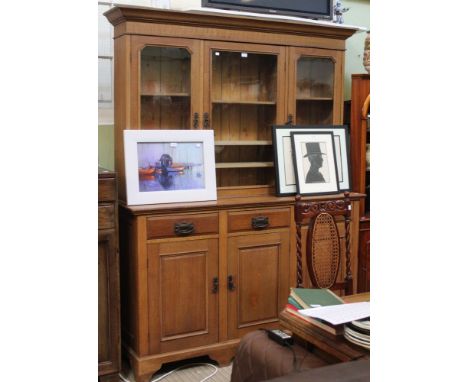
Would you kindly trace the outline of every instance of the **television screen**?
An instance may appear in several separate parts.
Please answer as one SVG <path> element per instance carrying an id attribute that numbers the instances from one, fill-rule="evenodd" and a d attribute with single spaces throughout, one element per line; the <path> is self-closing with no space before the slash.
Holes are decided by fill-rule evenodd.
<path id="1" fill-rule="evenodd" d="M 333 13 L 332 0 L 202 0 L 202 5 L 205 7 L 211 7 L 223 9 L 230 9 L 254 12 L 289 15 L 304 17 L 326 19 L 332 19 Z"/>

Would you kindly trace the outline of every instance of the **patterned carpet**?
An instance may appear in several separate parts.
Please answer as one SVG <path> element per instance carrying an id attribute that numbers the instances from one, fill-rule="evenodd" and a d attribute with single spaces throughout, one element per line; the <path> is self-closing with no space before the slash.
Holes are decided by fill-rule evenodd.
<path id="1" fill-rule="evenodd" d="M 206 358 L 197 359 L 199 358 L 165 365 L 152 377 L 151 381 L 155 381 L 167 374 L 167 376 L 159 380 L 162 382 L 200 382 L 215 372 L 215 368 L 205 364 L 209 363 L 215 366 L 218 370 L 213 376 L 206 380 L 206 382 L 230 382 L 232 364 L 224 367 L 218 367 L 213 362 Z M 121 381 L 135 382 L 133 374 L 128 365 L 124 364 L 121 374 Z M 205 363 L 204 365 L 200 365 L 200 363 Z"/>

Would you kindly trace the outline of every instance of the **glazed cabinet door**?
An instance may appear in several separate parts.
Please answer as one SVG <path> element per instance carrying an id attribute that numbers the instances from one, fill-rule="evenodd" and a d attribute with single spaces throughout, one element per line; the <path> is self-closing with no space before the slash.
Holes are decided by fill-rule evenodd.
<path id="1" fill-rule="evenodd" d="M 277 326 L 279 312 L 285 307 L 289 291 L 288 279 L 289 249 L 289 231 L 282 230 L 276 232 L 236 235 L 228 239 L 228 334 L 229 338 L 239 338 L 250 331 L 257 329 Z"/>
<path id="2" fill-rule="evenodd" d="M 106 230 L 99 230 L 98 237 L 98 298 L 99 302 L 98 307 L 98 351 L 99 375 L 118 372 L 120 368 L 120 353 L 119 348 L 120 344 L 119 305 L 119 267 L 118 254 L 116 246 L 116 236 L 114 228 Z"/>
<path id="3" fill-rule="evenodd" d="M 132 62 L 132 79 L 136 79 L 131 85 L 133 97 L 128 101 L 132 103 L 132 119 L 131 128 L 148 129 L 193 129 L 200 128 L 199 118 L 201 107 L 201 82 L 200 41 L 186 39 L 140 36 L 132 36 L 132 50 L 131 54 Z"/>
<path id="4" fill-rule="evenodd" d="M 295 125 L 329 125 L 342 123 L 343 83 L 343 52 L 320 49 L 290 47 L 289 52 L 288 120 Z"/>
<path id="5" fill-rule="evenodd" d="M 217 187 L 257 186 L 271 184 L 274 178 L 273 157 L 271 138 L 271 125 L 285 121 L 285 80 L 286 48 L 274 46 L 250 44 L 212 42 L 204 42 L 204 128 L 214 129 Z"/>
<path id="6" fill-rule="evenodd" d="M 150 353 L 163 353 L 211 344 L 217 342 L 218 336 L 218 239 L 196 239 L 188 238 L 184 240 L 168 240 L 157 243 L 148 243 L 148 290 L 149 324 L 149 347 Z"/>

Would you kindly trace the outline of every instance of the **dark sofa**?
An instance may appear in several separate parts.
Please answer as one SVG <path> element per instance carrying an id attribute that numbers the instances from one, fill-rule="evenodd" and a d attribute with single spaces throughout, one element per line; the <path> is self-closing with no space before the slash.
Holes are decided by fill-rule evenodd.
<path id="1" fill-rule="evenodd" d="M 281 382 L 285 381 L 298 382 L 305 381 L 316 382 L 366 382 L 370 380 L 369 360 L 358 360 L 330 365 L 324 359 L 309 351 L 302 346 L 295 344 L 291 347 L 282 346 L 269 339 L 265 331 L 259 330 L 250 333 L 243 337 L 235 356 L 232 369 L 231 382 L 254 382 L 267 381 Z"/>

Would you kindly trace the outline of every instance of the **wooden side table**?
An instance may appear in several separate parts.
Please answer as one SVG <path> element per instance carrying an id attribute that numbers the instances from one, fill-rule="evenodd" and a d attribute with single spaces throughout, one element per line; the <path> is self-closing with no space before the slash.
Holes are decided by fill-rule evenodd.
<path id="1" fill-rule="evenodd" d="M 353 360 L 369 358 L 370 352 L 349 342 L 342 336 L 331 337 L 306 322 L 304 322 L 290 318 L 292 316 L 284 311 L 280 314 L 280 324 L 283 329 L 291 331 L 295 337 L 310 345 L 331 363 L 352 361 Z M 370 301 L 370 293 L 362 293 L 342 297 L 346 302 L 350 303 L 355 302 Z"/>

